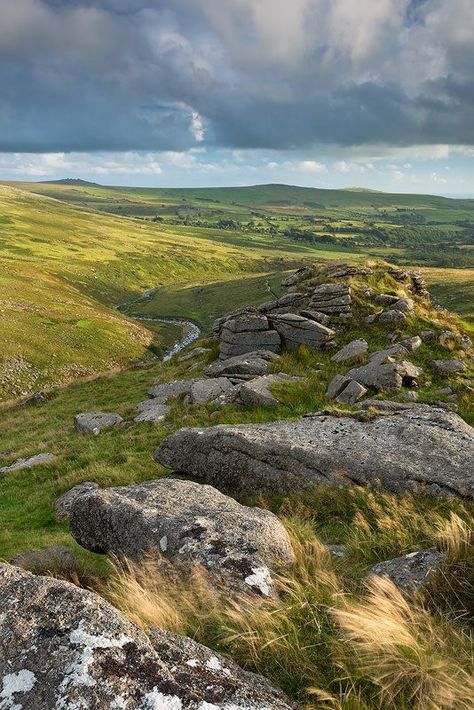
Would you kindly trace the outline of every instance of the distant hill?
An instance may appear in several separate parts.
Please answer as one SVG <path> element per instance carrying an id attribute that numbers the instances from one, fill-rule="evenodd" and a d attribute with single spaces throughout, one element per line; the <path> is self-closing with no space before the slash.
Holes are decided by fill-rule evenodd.
<path id="1" fill-rule="evenodd" d="M 42 181 L 39 183 L 42 184 L 65 185 L 78 186 L 103 187 L 98 183 L 84 180 L 77 178 L 65 178 L 65 179 Z"/>

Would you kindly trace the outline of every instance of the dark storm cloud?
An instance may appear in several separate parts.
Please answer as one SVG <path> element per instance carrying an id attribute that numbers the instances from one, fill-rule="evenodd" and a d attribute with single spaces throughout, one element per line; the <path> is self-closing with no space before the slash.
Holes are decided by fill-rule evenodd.
<path id="1" fill-rule="evenodd" d="M 474 143 L 472 115 L 474 107 L 474 16 L 470 0 L 338 0 L 142 0 L 19 0 L 2 4 L 0 16 L 0 151 L 33 152 L 115 150 L 185 150 L 200 143 L 239 148 L 303 148 L 316 143 L 359 144 Z"/>

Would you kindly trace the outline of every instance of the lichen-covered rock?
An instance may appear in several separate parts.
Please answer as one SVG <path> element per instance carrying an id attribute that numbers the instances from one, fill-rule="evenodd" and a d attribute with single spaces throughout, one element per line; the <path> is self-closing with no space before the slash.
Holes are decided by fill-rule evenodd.
<path id="1" fill-rule="evenodd" d="M 335 398 L 340 392 L 352 382 L 351 378 L 344 375 L 337 374 L 331 381 L 326 391 L 326 398 L 331 400 Z"/>
<path id="2" fill-rule="evenodd" d="M 300 315 L 311 320 L 313 320 L 324 325 L 328 325 L 331 320 L 330 316 L 318 311 L 311 309 L 305 309 L 300 311 Z"/>
<path id="3" fill-rule="evenodd" d="M 376 319 L 378 323 L 388 325 L 396 324 L 405 322 L 406 318 L 405 313 L 399 310 L 389 310 L 381 313 Z"/>
<path id="4" fill-rule="evenodd" d="M 442 374 L 456 372 L 461 372 L 467 370 L 466 364 L 462 360 L 456 359 L 447 359 L 443 360 L 432 360 L 429 364 L 431 368 L 437 372 Z"/>
<path id="5" fill-rule="evenodd" d="M 331 357 L 331 361 L 338 363 L 352 363 L 365 360 L 368 350 L 368 344 L 366 340 L 362 339 L 356 339 L 347 344 Z"/>
<path id="6" fill-rule="evenodd" d="M 380 391 L 388 391 L 398 389 L 404 386 L 412 386 L 423 371 L 408 361 L 397 361 L 384 363 L 370 362 L 367 365 L 349 370 L 347 376 L 355 380 L 366 387 L 371 387 Z"/>
<path id="7" fill-rule="evenodd" d="M 414 552 L 389 560 L 381 562 L 371 568 L 370 574 L 389 578 L 397 588 L 399 588 L 402 592 L 412 594 L 417 592 L 425 585 L 429 578 L 440 566 L 443 560 L 443 555 L 435 549 L 429 549 Z"/>
<path id="8" fill-rule="evenodd" d="M 82 434 L 93 435 L 95 436 L 105 429 L 115 427 L 123 422 L 122 417 L 114 413 L 94 412 L 77 414 L 74 419 L 74 424 L 76 431 Z"/>
<path id="9" fill-rule="evenodd" d="M 271 315 L 270 321 L 275 330 L 278 332 L 285 346 L 290 349 L 296 349 L 301 345 L 305 345 L 310 348 L 314 349 L 318 349 L 322 347 L 335 336 L 334 331 L 318 322 L 296 314 L 287 313 L 279 315 Z"/>
<path id="10" fill-rule="evenodd" d="M 79 484 L 67 491 L 61 496 L 57 500 L 55 504 L 55 510 L 57 521 L 63 521 L 69 518 L 71 507 L 74 501 L 79 497 L 91 491 L 99 488 L 97 483 L 88 481 Z"/>
<path id="11" fill-rule="evenodd" d="M 0 617 L 0 706 L 5 709 L 40 710 L 92 709 L 163 710 L 228 710 L 240 708 L 247 710 L 290 710 L 283 694 L 275 689 L 263 678 L 243 671 L 234 664 L 188 639 L 184 639 L 157 629 L 148 636 L 97 595 L 58 579 L 35 576 L 11 565 L 0 565 L 0 595 L 2 599 L 2 613 Z"/>
<path id="12" fill-rule="evenodd" d="M 156 385 L 148 390 L 148 395 L 156 401 L 156 403 L 165 404 L 174 398 L 185 394 L 189 394 L 194 379 L 186 379 L 184 380 L 176 380 Z"/>
<path id="13" fill-rule="evenodd" d="M 399 300 L 399 296 L 388 294 L 383 293 L 377 295 L 374 300 L 376 304 L 384 306 L 389 306 L 395 304 Z"/>
<path id="14" fill-rule="evenodd" d="M 474 457 L 474 430 L 455 413 L 411 403 L 399 405 L 406 408 L 362 422 L 352 417 L 341 417 L 319 414 L 292 421 L 280 421 L 267 424 L 223 425 L 207 428 L 183 429 L 166 438 L 155 453 L 156 460 L 169 468 L 198 477 L 222 490 L 251 493 L 295 491 L 316 484 L 340 486 L 369 484 L 392 492 L 420 491 L 437 496 L 474 497 L 474 478 L 471 470 Z"/>
<path id="15" fill-rule="evenodd" d="M 367 389 L 362 385 L 354 380 L 351 380 L 342 390 L 335 399 L 336 403 L 343 404 L 351 405 L 358 401 L 359 399 L 367 393 Z"/>
<path id="16" fill-rule="evenodd" d="M 272 351 L 276 353 L 280 351 L 281 341 L 280 337 L 276 329 L 259 330 L 255 330 L 239 332 L 230 331 L 224 326 L 221 331 L 219 350 L 221 360 L 262 349 Z"/>
<path id="17" fill-rule="evenodd" d="M 322 312 L 328 315 L 337 315 L 343 313 L 349 313 L 351 310 L 351 293 L 350 288 L 347 284 L 341 283 L 325 283 L 313 289 L 311 297 L 310 307 L 315 310 Z"/>
<path id="18" fill-rule="evenodd" d="M 155 423 L 163 421 L 169 412 L 169 405 L 159 403 L 156 399 L 147 399 L 137 405 L 138 414 L 134 418 L 134 422 L 138 423 L 142 422 Z"/>
<path id="19" fill-rule="evenodd" d="M 298 382 L 304 378 L 290 376 L 279 372 L 278 374 L 268 375 L 256 378 L 241 385 L 239 393 L 239 398 L 242 404 L 254 406 L 276 406 L 280 403 L 277 397 L 270 391 L 270 387 L 275 384 L 283 382 Z"/>
<path id="20" fill-rule="evenodd" d="M 189 404 L 194 405 L 199 405 L 207 403 L 224 404 L 233 402 L 236 398 L 239 390 L 227 377 L 217 377 L 216 378 L 198 379 L 193 382 L 188 397 Z"/>
<path id="21" fill-rule="evenodd" d="M 55 455 L 50 453 L 41 453 L 25 458 L 19 459 L 8 466 L 2 467 L 0 469 L 0 474 L 7 474 L 19 470 L 32 468 L 36 466 L 43 465 L 53 464 L 57 462 L 59 458 Z"/>
<path id="22" fill-rule="evenodd" d="M 420 336 L 417 335 L 412 337 L 404 339 L 400 341 L 400 345 L 404 347 L 408 351 L 411 353 L 417 351 L 422 344 L 422 340 Z"/>
<path id="23" fill-rule="evenodd" d="M 409 298 L 401 298 L 391 305 L 390 304 L 390 309 L 397 311 L 406 312 L 410 312 L 414 310 L 414 301 Z"/>
<path id="24" fill-rule="evenodd" d="M 265 349 L 230 358 L 212 363 L 204 370 L 205 374 L 210 377 L 240 377 L 244 378 L 261 376 L 269 372 L 273 364 L 279 360 L 279 355 Z"/>
<path id="25" fill-rule="evenodd" d="M 202 564 L 228 584 L 241 590 L 252 590 L 267 595 L 273 593 L 270 569 L 293 562 L 293 553 L 288 534 L 279 519 L 268 511 L 255 507 L 246 507 L 211 487 L 185 480 L 163 479 L 125 487 L 95 490 L 76 499 L 70 510 L 70 531 L 79 544 L 93 552 L 112 553 L 138 560 L 147 555 L 163 556 L 179 562 Z"/>
<path id="26" fill-rule="evenodd" d="M 396 343 L 391 346 L 383 350 L 377 351 L 373 353 L 369 356 L 369 363 L 373 365 L 380 365 L 392 360 L 393 359 L 399 357 L 407 357 L 409 354 L 408 348 L 407 350 L 402 343 Z"/>

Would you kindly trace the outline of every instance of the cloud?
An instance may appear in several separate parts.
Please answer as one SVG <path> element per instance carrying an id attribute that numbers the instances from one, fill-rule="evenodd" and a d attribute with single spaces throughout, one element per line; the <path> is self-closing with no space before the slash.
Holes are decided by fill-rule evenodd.
<path id="1" fill-rule="evenodd" d="M 0 152 L 161 151 L 186 152 L 199 145 L 236 149 L 309 150 L 317 145 L 353 147 L 372 145 L 375 155 L 382 145 L 402 150 L 409 146 L 474 145 L 474 57 L 472 0 L 227 0 L 19 0 L 3 4 L 0 31 Z"/>

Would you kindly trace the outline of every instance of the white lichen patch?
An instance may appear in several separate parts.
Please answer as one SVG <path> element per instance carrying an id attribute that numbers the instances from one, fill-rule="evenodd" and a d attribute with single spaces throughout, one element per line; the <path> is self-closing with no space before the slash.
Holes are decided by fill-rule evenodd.
<path id="1" fill-rule="evenodd" d="M 158 691 L 155 687 L 152 691 L 144 696 L 143 703 L 140 707 L 140 710 L 182 710 L 183 706 L 181 700 L 176 696 L 165 695 Z"/>
<path id="2" fill-rule="evenodd" d="M 89 674 L 89 668 L 94 659 L 94 653 L 95 649 L 121 648 L 133 639 L 123 634 L 118 638 L 113 638 L 102 635 L 97 635 L 91 634 L 84 630 L 84 621 L 81 621 L 77 629 L 73 630 L 70 634 L 70 642 L 74 645 L 83 647 L 82 651 L 76 659 L 66 667 L 64 677 L 59 688 L 61 695 L 69 688 L 82 686 L 91 687 L 96 684 L 96 680 Z"/>
<path id="3" fill-rule="evenodd" d="M 191 667 L 196 667 L 200 664 L 199 663 L 198 659 L 190 659 L 186 661 L 186 664 Z"/>
<path id="4" fill-rule="evenodd" d="M 252 569 L 252 574 L 246 577 L 244 581 L 248 585 L 252 587 L 256 587 L 265 596 L 270 596 L 272 587 L 272 582 L 270 574 L 268 568 L 264 567 L 257 567 Z"/>
<path id="5" fill-rule="evenodd" d="M 20 693 L 26 693 L 32 690 L 36 682 L 36 678 L 33 672 L 26 669 L 23 669 L 15 673 L 8 674 L 3 677 L 3 684 L 2 691 L 0 694 L 0 706 L 1 710 L 15 710 L 23 706 L 16 704 L 14 696 Z"/>
<path id="6" fill-rule="evenodd" d="M 219 660 L 216 656 L 211 656 L 206 663 L 206 667 L 212 670 L 222 670 L 222 668 L 221 664 Z"/>
<path id="7" fill-rule="evenodd" d="M 168 539 L 166 535 L 162 537 L 159 542 L 160 548 L 162 552 L 166 552 L 168 547 Z"/>

